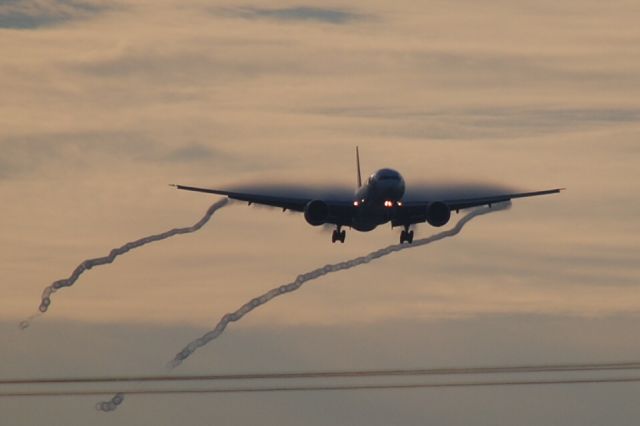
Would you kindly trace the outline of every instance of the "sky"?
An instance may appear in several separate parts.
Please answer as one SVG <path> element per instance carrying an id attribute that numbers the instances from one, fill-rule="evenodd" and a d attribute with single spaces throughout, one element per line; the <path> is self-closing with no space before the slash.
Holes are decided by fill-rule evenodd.
<path id="1" fill-rule="evenodd" d="M 125 242 L 197 222 L 217 197 L 174 190 L 168 183 L 216 187 L 278 183 L 356 186 L 354 147 L 359 146 L 364 173 L 391 166 L 402 173 L 408 185 L 456 183 L 507 187 L 524 191 L 566 187 L 563 194 L 515 201 L 510 210 L 475 218 L 454 238 L 388 256 L 370 264 L 323 277 L 252 312 L 180 366 L 179 372 L 196 374 L 333 369 L 474 366 L 639 360 L 640 345 L 634 335 L 640 311 L 640 224 L 640 56 L 639 3 L 631 1 L 427 1 L 279 2 L 0 0 L 0 272 L 0 378 L 82 375 L 166 374 L 166 363 L 187 343 L 213 327 L 219 318 L 252 298 L 320 266 L 356 257 L 396 242 L 400 231 L 383 226 L 368 234 L 348 230 L 346 244 L 331 245 L 330 233 L 307 225 L 302 216 L 233 202 L 222 209 L 200 231 L 149 245 L 87 272 L 74 286 L 56 293 L 50 310 L 22 332 L 16 324 L 36 312 L 43 287 L 70 274 L 83 259 L 102 256 Z M 0 412 L 15 425 L 33 425 L 54 419 L 60 424 L 209 424 L 217 419 L 226 424 L 425 424 L 636 424 L 638 384 L 578 386 L 191 396 L 132 396 L 113 414 L 94 411 L 95 397 L 0 399 Z M 426 224 L 416 227 L 417 239 L 437 232 Z"/>

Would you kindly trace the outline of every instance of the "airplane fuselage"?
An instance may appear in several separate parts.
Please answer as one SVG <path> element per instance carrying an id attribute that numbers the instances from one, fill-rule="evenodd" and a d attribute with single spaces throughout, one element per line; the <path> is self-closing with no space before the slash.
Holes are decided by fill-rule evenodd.
<path id="1" fill-rule="evenodd" d="M 392 218 L 394 209 L 402 204 L 402 198 L 405 192 L 405 182 L 400 173 L 392 169 L 385 168 L 377 171 L 369 177 L 366 183 L 356 191 L 355 198 L 353 202 L 354 206 L 357 207 L 356 212 L 352 219 L 352 227 L 359 231 L 370 231 L 374 229 L 379 225 L 389 222 Z"/>

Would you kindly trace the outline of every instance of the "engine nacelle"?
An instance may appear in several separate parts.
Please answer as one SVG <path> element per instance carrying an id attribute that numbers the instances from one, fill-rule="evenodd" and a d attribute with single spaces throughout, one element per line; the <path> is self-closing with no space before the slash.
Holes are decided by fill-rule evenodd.
<path id="1" fill-rule="evenodd" d="M 440 227 L 448 223 L 449 219 L 450 221 L 451 213 L 449 208 L 444 202 L 434 202 L 427 205 L 426 217 L 426 221 L 431 225 L 435 227 Z"/>
<path id="2" fill-rule="evenodd" d="M 304 215 L 305 219 L 310 225 L 317 226 L 324 224 L 327 220 L 329 216 L 329 207 L 324 201 L 320 200 L 312 200 L 307 203 L 304 210 Z"/>

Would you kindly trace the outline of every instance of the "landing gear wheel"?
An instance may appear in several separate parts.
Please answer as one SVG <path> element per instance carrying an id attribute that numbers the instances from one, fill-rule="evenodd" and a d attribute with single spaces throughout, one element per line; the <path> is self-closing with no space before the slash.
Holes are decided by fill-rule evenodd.
<path id="1" fill-rule="evenodd" d="M 340 231 L 337 229 L 333 231 L 332 236 L 332 243 L 336 243 L 334 242 L 339 241 L 342 243 L 344 243 L 346 236 L 346 231 L 342 230 L 343 231 Z"/>
<path id="2" fill-rule="evenodd" d="M 407 230 L 402 230 L 400 236 L 400 244 L 402 244 L 406 242 L 410 244 L 413 242 L 414 233 L 411 229 L 411 231 Z"/>

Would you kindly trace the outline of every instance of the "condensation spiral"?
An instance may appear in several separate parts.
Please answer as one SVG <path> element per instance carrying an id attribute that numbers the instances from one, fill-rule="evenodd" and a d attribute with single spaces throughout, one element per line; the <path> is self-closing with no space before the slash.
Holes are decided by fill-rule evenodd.
<path id="1" fill-rule="evenodd" d="M 233 312 L 225 314 L 211 330 L 188 344 L 169 362 L 169 367 L 174 368 L 178 366 L 198 349 L 204 346 L 221 335 L 229 323 L 238 321 L 251 311 L 277 297 L 286 293 L 292 292 L 298 289 L 305 283 L 331 273 L 353 268 L 402 250 L 420 247 L 458 234 L 469 221 L 476 217 L 489 213 L 510 208 L 511 202 L 492 205 L 493 207 L 480 208 L 472 211 L 460 219 L 453 228 L 422 239 L 416 240 L 411 244 L 394 244 L 372 252 L 366 255 L 333 264 L 329 264 L 306 273 L 298 275 L 294 281 L 274 288 L 261 295 L 250 300 Z"/>
<path id="2" fill-rule="evenodd" d="M 209 207 L 205 214 L 198 222 L 191 226 L 179 228 L 175 228 L 162 233 L 149 236 L 127 243 L 117 248 L 112 249 L 107 256 L 89 259 L 85 260 L 79 264 L 68 278 L 62 279 L 55 281 L 44 289 L 41 296 L 41 302 L 39 306 L 39 312 L 26 319 L 19 324 L 20 329 L 25 329 L 30 326 L 31 321 L 48 310 L 51 304 L 51 298 L 54 293 L 63 288 L 72 286 L 80 277 L 84 272 L 89 270 L 96 266 L 108 264 L 112 263 L 116 258 L 132 250 L 150 243 L 166 239 L 176 235 L 191 233 L 196 232 L 206 224 L 215 212 L 226 205 L 229 201 L 226 197 L 216 202 Z"/>

